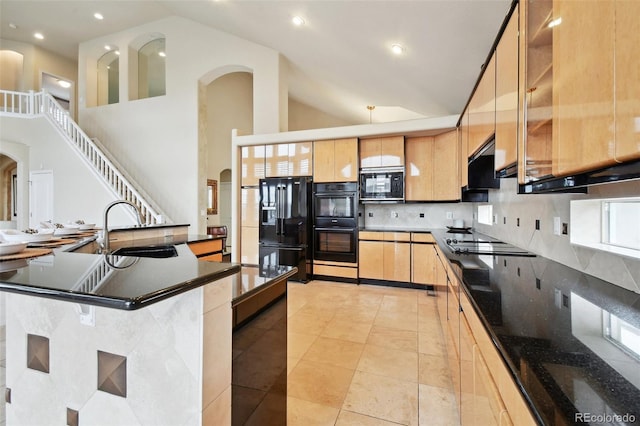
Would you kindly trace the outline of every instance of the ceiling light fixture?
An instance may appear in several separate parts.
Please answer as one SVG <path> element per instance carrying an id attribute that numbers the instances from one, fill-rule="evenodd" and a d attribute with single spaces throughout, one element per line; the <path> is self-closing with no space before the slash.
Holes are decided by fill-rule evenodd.
<path id="1" fill-rule="evenodd" d="M 71 87 L 71 83 L 67 81 L 63 80 L 58 80 L 58 84 L 62 87 L 65 88 L 69 88 Z"/>
<path id="2" fill-rule="evenodd" d="M 95 19 L 99 20 L 103 20 L 104 18 L 104 17 L 101 13 L 97 12 L 95 13 L 93 14 L 95 15 L 93 15 Z"/>
<path id="3" fill-rule="evenodd" d="M 109 45 L 105 45 L 104 48 L 106 51 L 110 51 L 111 50 L 111 46 Z"/>
<path id="4" fill-rule="evenodd" d="M 165 56 L 166 58 L 166 53 L 164 51 L 160 51 L 158 54 L 159 56 L 164 58 Z"/>
<path id="5" fill-rule="evenodd" d="M 118 49 L 117 51 L 116 49 L 115 54 L 119 56 L 120 55 L 120 51 Z"/>
<path id="6" fill-rule="evenodd" d="M 549 27 L 547 28 L 552 28 L 561 24 L 562 22 L 562 18 L 560 17 L 549 22 L 547 26 Z"/>
<path id="7" fill-rule="evenodd" d="M 44 39 L 44 35 L 42 33 L 36 32 L 35 34 L 34 32 L 34 37 L 39 40 L 43 40 Z"/>
<path id="8" fill-rule="evenodd" d="M 391 47 L 392 52 L 397 55 L 399 55 L 403 53 L 404 51 L 404 49 L 402 45 L 398 44 L 393 44 Z"/>
<path id="9" fill-rule="evenodd" d="M 366 107 L 369 112 L 370 120 L 370 125 L 372 122 L 372 113 L 375 108 L 375 106 L 373 105 L 367 105 Z"/>
<path id="10" fill-rule="evenodd" d="M 292 23 L 296 26 L 301 26 L 305 24 L 305 20 L 301 17 L 299 16 L 294 16 L 292 19 Z"/>

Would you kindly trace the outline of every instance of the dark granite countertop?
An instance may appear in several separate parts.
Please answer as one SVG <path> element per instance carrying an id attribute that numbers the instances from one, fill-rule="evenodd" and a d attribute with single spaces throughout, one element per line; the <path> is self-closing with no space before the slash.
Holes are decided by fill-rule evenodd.
<path id="1" fill-rule="evenodd" d="M 640 420 L 640 295 L 540 256 L 532 257 L 508 256 L 455 255 L 442 243 L 448 234 L 445 230 L 431 230 L 438 244 L 452 263 L 458 266 L 459 279 L 464 283 L 460 290 L 466 293 L 525 397 L 543 424 L 554 425 L 559 417 L 567 424 L 588 424 L 586 415 L 608 415 L 595 424 L 638 424 Z"/>
<path id="2" fill-rule="evenodd" d="M 274 267 L 248 266 L 243 266 L 239 274 L 234 275 L 233 280 L 233 287 L 232 304 L 235 305 L 241 302 L 255 293 L 277 281 L 290 278 L 295 275 L 298 271 L 296 267 L 286 266 L 281 266 Z"/>
<path id="3" fill-rule="evenodd" d="M 242 268 L 239 264 L 199 261 L 186 244 L 175 244 L 177 256 L 159 259 L 153 258 L 104 255 L 55 250 L 53 254 L 25 260 L 0 262 L 0 290 L 119 309 L 134 310 L 239 272 Z M 142 245 L 142 241 L 136 241 L 136 246 Z"/>

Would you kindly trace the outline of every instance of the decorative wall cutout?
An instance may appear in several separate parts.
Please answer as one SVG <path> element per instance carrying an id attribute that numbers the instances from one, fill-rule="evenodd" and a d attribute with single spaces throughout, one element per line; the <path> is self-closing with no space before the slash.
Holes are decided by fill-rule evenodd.
<path id="1" fill-rule="evenodd" d="M 49 355 L 49 340 L 47 337 L 29 334 L 27 334 L 27 366 L 28 368 L 46 373 L 49 373 L 50 364 L 49 363 L 50 358 Z"/>
<path id="2" fill-rule="evenodd" d="M 78 426 L 79 424 L 79 412 L 76 410 L 72 410 L 74 409 L 67 408 L 67 423 L 66 421 L 67 426 Z"/>
<path id="3" fill-rule="evenodd" d="M 98 390 L 110 393 L 117 396 L 126 397 L 127 395 L 127 384 L 126 357 L 101 351 L 98 351 Z"/>

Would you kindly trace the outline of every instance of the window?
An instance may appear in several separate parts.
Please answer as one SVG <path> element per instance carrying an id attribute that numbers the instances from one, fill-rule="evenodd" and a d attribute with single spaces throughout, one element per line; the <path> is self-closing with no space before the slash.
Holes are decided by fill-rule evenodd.
<path id="1" fill-rule="evenodd" d="M 162 96 L 166 94 L 165 61 L 166 56 L 165 45 L 165 38 L 156 38 L 143 45 L 138 51 L 138 99 L 150 98 L 151 97 Z"/>
<path id="2" fill-rule="evenodd" d="M 640 220 L 640 200 L 629 200 L 625 201 L 605 201 L 602 203 L 604 224 L 603 235 L 603 243 L 631 249 L 640 250 L 640 228 L 638 224 Z"/>
<path id="3" fill-rule="evenodd" d="M 106 53 L 98 59 L 97 66 L 97 70 L 98 76 L 97 80 L 98 96 L 98 105 L 105 105 L 119 103 L 119 52 L 116 48 Z"/>
<path id="4" fill-rule="evenodd" d="M 640 198 L 620 198 L 618 199 L 605 199 L 571 200 L 571 218 L 570 237 L 571 243 L 581 245 L 600 250 L 640 259 L 640 229 L 637 224 L 640 217 Z"/>
<path id="5" fill-rule="evenodd" d="M 493 224 L 493 205 L 479 205 L 478 208 L 477 219 L 480 224 L 491 225 Z"/>
<path id="6" fill-rule="evenodd" d="M 636 359 L 640 360 L 640 330 L 627 322 L 606 311 L 603 311 L 603 334 L 606 339 L 629 355 Z"/>

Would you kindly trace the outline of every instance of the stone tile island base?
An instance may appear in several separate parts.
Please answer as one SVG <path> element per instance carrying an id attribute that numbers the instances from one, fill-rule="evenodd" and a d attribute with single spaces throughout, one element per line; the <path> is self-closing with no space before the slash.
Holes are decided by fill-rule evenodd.
<path id="1" fill-rule="evenodd" d="M 232 317 L 231 303 L 233 277 L 231 276 L 134 311 L 104 308 L 11 293 L 7 293 L 6 358 L 6 384 L 11 402 L 6 404 L 6 424 L 13 425 L 59 424 L 142 425 L 231 425 Z"/>

